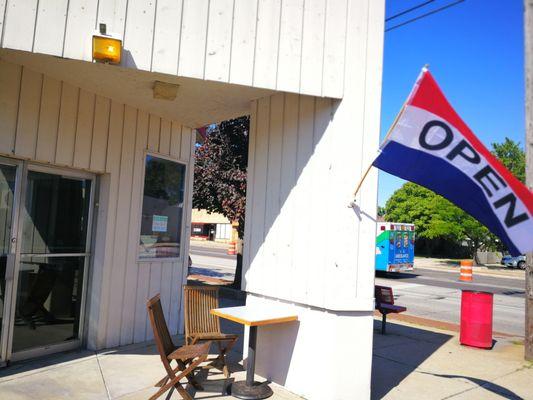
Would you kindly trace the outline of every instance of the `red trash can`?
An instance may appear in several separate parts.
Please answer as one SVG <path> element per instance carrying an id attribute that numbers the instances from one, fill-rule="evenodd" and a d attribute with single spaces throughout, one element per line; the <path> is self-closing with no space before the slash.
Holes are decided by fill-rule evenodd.
<path id="1" fill-rule="evenodd" d="M 485 292 L 466 290 L 462 291 L 461 307 L 460 344 L 482 348 L 492 348 L 492 343 L 493 304 L 493 293 Z"/>

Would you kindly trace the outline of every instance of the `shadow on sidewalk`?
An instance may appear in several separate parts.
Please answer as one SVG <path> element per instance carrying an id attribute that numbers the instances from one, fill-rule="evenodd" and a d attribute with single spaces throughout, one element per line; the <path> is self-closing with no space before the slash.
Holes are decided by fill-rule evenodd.
<path id="1" fill-rule="evenodd" d="M 373 354 L 371 388 L 371 399 L 376 400 L 384 397 L 428 358 L 450 339 L 451 335 L 444 334 L 393 323 L 387 321 L 387 335 L 380 334 L 381 326 L 381 321 L 374 319 L 374 328 Z"/>
<path id="2" fill-rule="evenodd" d="M 525 400 L 508 389 L 504 387 L 489 381 L 481 379 L 468 376 L 460 375 L 439 374 L 431 373 L 420 371 L 420 373 L 437 377 L 451 379 L 462 379 L 467 380 L 480 387 L 484 389 L 497 395 L 501 396 L 506 399 L 513 400 Z"/>

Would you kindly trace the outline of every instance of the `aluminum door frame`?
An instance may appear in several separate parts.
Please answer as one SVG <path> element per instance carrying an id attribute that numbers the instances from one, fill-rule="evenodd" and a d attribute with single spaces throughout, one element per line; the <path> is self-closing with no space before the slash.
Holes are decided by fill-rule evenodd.
<path id="1" fill-rule="evenodd" d="M 8 329 L 6 341 L 5 362 L 23 360 L 74 349 L 81 347 L 85 334 L 84 323 L 88 282 L 88 274 L 91 257 L 91 245 L 95 187 L 97 181 L 95 174 L 87 172 L 53 166 L 44 165 L 27 161 L 20 161 L 21 167 L 19 190 L 19 199 L 17 211 L 17 234 L 15 242 L 15 254 L 11 298 L 10 317 L 8 321 Z M 22 231 L 22 220 L 20 216 L 20 211 L 24 203 L 27 190 L 27 183 L 28 171 L 42 172 L 76 179 L 91 180 L 91 188 L 88 213 L 85 252 L 74 255 L 70 253 L 54 253 L 54 256 L 84 257 L 83 276 L 78 333 L 78 338 L 71 341 L 31 348 L 13 353 L 12 349 L 14 329 L 16 301 L 21 255 L 21 240 L 19 235 Z"/>
<path id="2" fill-rule="evenodd" d="M 16 250 L 17 246 L 20 208 L 21 192 L 23 168 L 23 161 L 21 160 L 3 157 L 0 157 L 0 164 L 14 167 L 16 168 L 15 179 L 15 186 L 11 219 L 11 235 L 9 252 L 7 255 L 5 277 L 5 287 L 2 324 L 0 334 L 0 367 L 6 365 L 9 359 L 9 334 L 12 316 L 15 307 L 12 303 L 15 277 L 15 267 L 17 263 L 16 256 Z"/>

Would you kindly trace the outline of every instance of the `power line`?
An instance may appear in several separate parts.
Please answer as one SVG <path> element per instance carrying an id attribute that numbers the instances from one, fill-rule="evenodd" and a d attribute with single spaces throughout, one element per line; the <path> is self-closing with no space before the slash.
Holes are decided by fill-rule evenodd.
<path id="1" fill-rule="evenodd" d="M 398 28 L 426 17 L 452 7 L 459 4 L 460 3 L 464 2 L 466 0 L 459 0 L 442 7 L 441 7 L 419 16 L 406 21 L 389 28 L 385 29 L 385 32 L 387 32 Z"/>
<path id="2" fill-rule="evenodd" d="M 417 9 L 423 7 L 428 4 L 433 2 L 436 0 L 429 0 L 425 2 L 405 10 L 394 15 L 385 19 L 385 22 L 387 22 L 398 17 L 408 13 Z"/>

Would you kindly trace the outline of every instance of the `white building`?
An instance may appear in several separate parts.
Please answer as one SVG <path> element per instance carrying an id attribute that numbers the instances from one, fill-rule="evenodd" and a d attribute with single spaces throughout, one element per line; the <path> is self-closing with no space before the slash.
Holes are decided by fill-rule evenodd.
<path id="1" fill-rule="evenodd" d="M 378 147 L 384 12 L 384 0 L 128 0 L 0 0 L 0 251 L 1 332 L 0 361 L 18 360 L 81 346 L 100 349 L 151 339 L 145 304 L 147 297 L 160 292 L 172 333 L 181 330 L 181 289 L 186 273 L 191 210 L 194 128 L 229 118 L 251 113 L 251 133 L 243 283 L 250 303 L 279 303 L 298 310 L 299 323 L 259 329 L 257 372 L 310 399 L 369 398 L 372 337 L 373 277 L 377 175 L 371 172 L 357 198 L 358 211 L 348 207 L 354 186 Z M 120 66 L 92 62 L 92 36 L 103 32 L 123 40 L 122 61 Z M 166 178 L 157 184 L 153 176 L 162 174 Z"/>

